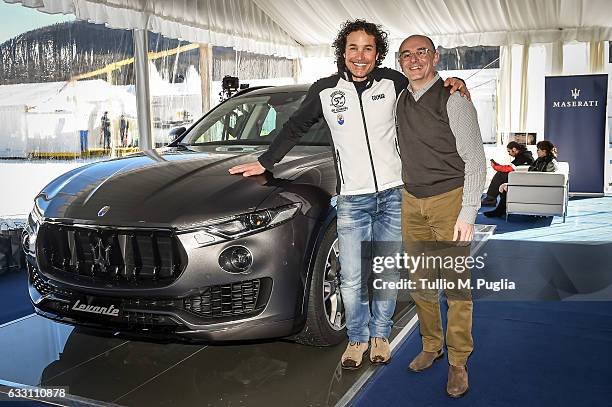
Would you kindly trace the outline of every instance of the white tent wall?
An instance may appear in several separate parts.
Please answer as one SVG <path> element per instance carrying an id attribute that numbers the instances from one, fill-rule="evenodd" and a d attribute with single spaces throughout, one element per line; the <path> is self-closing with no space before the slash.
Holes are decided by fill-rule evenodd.
<path id="1" fill-rule="evenodd" d="M 0 106 L 0 158 L 22 158 L 27 156 L 27 130 L 26 109 L 26 105 L 16 105 L 12 106 Z"/>
<path id="2" fill-rule="evenodd" d="M 510 122 L 508 128 L 500 128 L 500 132 L 537 132 L 538 141 L 543 138 L 544 132 L 544 77 L 550 73 L 546 68 L 546 48 L 544 44 L 512 46 L 512 62 L 511 83 L 504 85 L 512 88 L 510 100 Z M 524 47 L 528 47 L 528 62 L 526 71 L 523 70 Z M 524 81 L 527 92 L 524 101 L 521 97 L 521 90 Z M 524 123 L 521 123 L 521 113 L 525 116 Z"/>
<path id="3" fill-rule="evenodd" d="M 76 153 L 80 151 L 76 119 L 74 113 L 58 113 L 27 113 L 28 133 L 28 151 L 36 153 L 41 152 Z"/>
<path id="4" fill-rule="evenodd" d="M 322 57 L 305 57 L 300 59 L 301 67 L 300 74 L 298 78 L 298 83 L 313 83 L 319 78 L 328 76 L 333 74 L 337 69 L 334 58 L 330 56 L 326 56 Z M 394 65 L 390 65 L 390 67 L 394 67 Z"/>
<path id="5" fill-rule="evenodd" d="M 10 191 L 10 199 L 4 199 L 0 200 L 0 217 L 11 217 L 26 218 L 33 206 L 33 200 L 37 193 L 52 180 L 68 171 L 86 164 L 86 161 L 72 161 L 68 162 L 58 161 L 51 162 L 37 161 L 4 161 L 0 163 L 0 191 Z"/>
<path id="6" fill-rule="evenodd" d="M 112 86 L 101 80 L 90 80 L 90 81 L 23 84 L 0 86 L 0 96 L 2 100 L 0 107 L 0 157 L 26 157 L 29 153 L 80 154 L 80 131 L 88 130 L 88 147 L 102 147 L 98 136 L 100 133 L 100 118 L 104 111 L 109 111 L 110 119 L 117 119 L 123 113 L 135 118 L 136 113 L 134 96 L 125 91 L 125 87 Z"/>

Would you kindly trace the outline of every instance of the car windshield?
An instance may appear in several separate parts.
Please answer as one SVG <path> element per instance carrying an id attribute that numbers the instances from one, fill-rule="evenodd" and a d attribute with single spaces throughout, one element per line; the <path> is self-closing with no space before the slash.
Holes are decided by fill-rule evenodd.
<path id="1" fill-rule="evenodd" d="M 282 127 L 288 119 L 297 109 L 305 96 L 305 92 L 283 92 L 264 95 L 247 95 L 230 99 L 213 110 L 204 118 L 181 140 L 180 144 L 187 145 L 218 144 L 270 144 L 278 134 Z M 307 133 L 302 136 L 299 144 L 306 145 L 329 145 L 329 131 L 326 122 L 322 118 L 313 125 Z"/>

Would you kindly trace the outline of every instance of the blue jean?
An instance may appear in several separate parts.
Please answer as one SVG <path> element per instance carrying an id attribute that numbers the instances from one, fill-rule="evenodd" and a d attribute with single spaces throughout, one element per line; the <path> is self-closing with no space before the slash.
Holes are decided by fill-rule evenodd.
<path id="1" fill-rule="evenodd" d="M 358 342 L 368 342 L 370 337 L 389 337 L 393 322 L 391 318 L 395 309 L 397 291 L 393 289 L 374 289 L 372 297 L 372 311 L 370 315 L 368 284 L 372 271 L 372 256 L 392 256 L 401 251 L 402 238 L 401 231 L 401 188 L 393 188 L 376 193 L 359 195 L 339 195 L 337 202 L 337 226 L 339 242 L 341 293 L 344 304 L 349 341 Z M 398 281 L 400 275 L 396 267 L 386 268 L 380 273 L 375 274 L 374 278 L 387 282 Z"/>

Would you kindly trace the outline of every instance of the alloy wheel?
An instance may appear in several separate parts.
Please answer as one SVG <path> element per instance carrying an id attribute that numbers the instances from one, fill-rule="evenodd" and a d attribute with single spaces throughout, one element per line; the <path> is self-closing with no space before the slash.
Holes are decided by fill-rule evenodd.
<path id="1" fill-rule="evenodd" d="M 338 331 L 344 329 L 346 324 L 345 313 L 340 288 L 340 268 L 338 238 L 337 237 L 329 249 L 326 260 L 323 283 L 323 297 L 324 307 L 326 315 L 326 319 L 332 329 Z"/>

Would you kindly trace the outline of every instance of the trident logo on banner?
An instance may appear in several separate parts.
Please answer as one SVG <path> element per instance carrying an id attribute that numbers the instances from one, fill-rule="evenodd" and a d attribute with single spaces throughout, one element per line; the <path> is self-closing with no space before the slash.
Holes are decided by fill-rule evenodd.
<path id="1" fill-rule="evenodd" d="M 575 100 L 579 97 L 580 91 L 580 89 L 575 88 L 571 90 L 571 95 L 574 99 Z"/>

